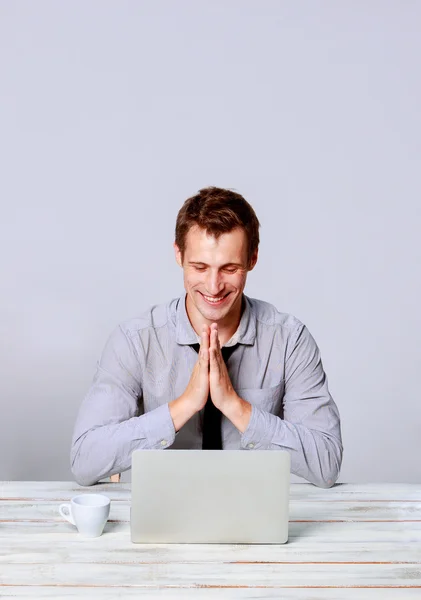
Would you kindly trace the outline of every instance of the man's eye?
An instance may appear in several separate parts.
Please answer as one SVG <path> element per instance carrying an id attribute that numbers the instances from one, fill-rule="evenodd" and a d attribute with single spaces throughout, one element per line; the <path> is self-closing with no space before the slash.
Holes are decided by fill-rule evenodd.
<path id="1" fill-rule="evenodd" d="M 207 269 L 204 266 L 200 267 L 195 265 L 194 267 L 196 271 L 200 271 L 201 272 Z M 224 269 L 224 271 L 231 274 L 231 273 L 235 273 L 238 269 L 236 268 L 232 268 L 234 269 Z"/>

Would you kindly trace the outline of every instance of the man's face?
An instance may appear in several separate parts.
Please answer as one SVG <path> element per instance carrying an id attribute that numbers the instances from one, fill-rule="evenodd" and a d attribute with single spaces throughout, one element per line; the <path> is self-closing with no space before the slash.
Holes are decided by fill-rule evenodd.
<path id="1" fill-rule="evenodd" d="M 187 295 L 187 305 L 189 312 L 193 311 L 195 318 L 200 316 L 209 323 L 223 321 L 228 325 L 231 314 L 235 319 L 241 306 L 241 298 L 246 282 L 248 270 L 252 269 L 257 260 L 257 251 L 249 268 L 247 264 L 247 238 L 243 229 L 237 228 L 228 233 L 221 234 L 218 239 L 197 226 L 192 226 L 186 237 L 186 245 L 183 264 L 181 260 L 181 254 L 176 244 L 174 244 L 177 263 L 184 268 L 184 284 Z"/>

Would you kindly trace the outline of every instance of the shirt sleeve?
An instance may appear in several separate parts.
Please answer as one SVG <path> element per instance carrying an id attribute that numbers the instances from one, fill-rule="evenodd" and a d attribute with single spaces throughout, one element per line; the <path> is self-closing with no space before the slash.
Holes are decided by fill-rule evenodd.
<path id="1" fill-rule="evenodd" d="M 263 449 L 286 450 L 290 452 L 291 460 L 291 472 L 320 487 L 328 488 L 332 486 L 338 478 L 343 454 L 339 411 L 329 391 L 327 377 L 324 371 L 318 346 L 305 325 L 300 324 L 292 336 L 288 345 L 285 369 L 283 408 L 283 419 L 278 416 L 253 405 L 249 424 L 241 439 L 241 444 L 244 449 Z"/>
<path id="2" fill-rule="evenodd" d="M 81 485 L 91 485 L 106 477 L 126 470 L 131 467 L 131 453 L 137 449 L 165 449 L 174 442 L 175 432 L 168 404 L 163 405 L 147 413 L 140 415 L 139 403 L 142 397 L 141 374 L 141 363 L 131 340 L 119 325 L 110 336 L 103 351 L 91 386 L 81 405 L 74 429 L 71 450 L 71 468 L 76 481 Z"/>

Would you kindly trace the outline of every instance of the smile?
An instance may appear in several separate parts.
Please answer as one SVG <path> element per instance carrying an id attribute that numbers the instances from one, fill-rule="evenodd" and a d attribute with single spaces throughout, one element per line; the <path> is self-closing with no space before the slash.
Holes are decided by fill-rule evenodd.
<path id="1" fill-rule="evenodd" d="M 205 301 L 209 304 L 214 305 L 212 306 L 220 305 L 225 301 L 229 294 L 229 293 L 224 296 L 222 296 L 215 298 L 207 296 L 206 296 L 203 294 L 201 294 Z"/>

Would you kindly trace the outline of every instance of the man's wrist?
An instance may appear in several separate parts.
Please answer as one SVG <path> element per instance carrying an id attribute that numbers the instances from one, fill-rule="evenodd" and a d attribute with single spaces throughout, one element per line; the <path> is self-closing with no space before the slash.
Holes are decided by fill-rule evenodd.
<path id="1" fill-rule="evenodd" d="M 236 394 L 229 401 L 225 402 L 221 410 L 221 411 L 233 424 L 241 433 L 245 432 L 250 422 L 252 411 L 252 405 L 248 402 L 244 400 Z"/>
<path id="2" fill-rule="evenodd" d="M 169 402 L 169 409 L 171 417 L 173 421 L 174 427 L 177 433 L 189 419 L 197 412 L 198 412 L 192 401 L 188 397 L 183 394 L 175 400 Z"/>

